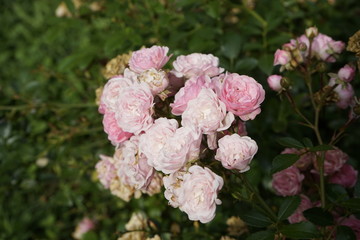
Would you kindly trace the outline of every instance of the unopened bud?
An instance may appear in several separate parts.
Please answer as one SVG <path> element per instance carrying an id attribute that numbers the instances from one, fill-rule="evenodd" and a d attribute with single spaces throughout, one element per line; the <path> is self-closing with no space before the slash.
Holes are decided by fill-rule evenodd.
<path id="1" fill-rule="evenodd" d="M 321 73 L 326 71 L 327 66 L 326 66 L 325 62 L 319 62 L 316 67 L 316 70 Z"/>
<path id="2" fill-rule="evenodd" d="M 289 89 L 290 85 L 291 85 L 289 79 L 285 77 L 281 78 L 281 79 L 280 83 L 282 88 L 287 89 Z"/>
<path id="3" fill-rule="evenodd" d="M 307 45 L 305 43 L 301 42 L 299 44 L 299 50 L 302 51 L 306 51 L 307 49 Z"/>
<path id="4" fill-rule="evenodd" d="M 311 28 L 307 28 L 305 31 L 305 35 L 310 39 L 312 39 L 318 35 L 318 29 L 315 27 L 309 27 Z"/>

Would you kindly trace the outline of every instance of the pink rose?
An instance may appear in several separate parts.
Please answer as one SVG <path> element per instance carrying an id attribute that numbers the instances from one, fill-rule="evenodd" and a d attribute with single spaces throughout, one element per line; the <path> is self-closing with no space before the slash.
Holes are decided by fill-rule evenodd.
<path id="1" fill-rule="evenodd" d="M 170 57 L 167 56 L 169 49 L 168 47 L 157 46 L 153 46 L 149 48 L 144 48 L 137 51 L 133 52 L 131 57 L 129 61 L 129 66 L 131 70 L 137 73 L 141 73 L 152 68 L 154 68 L 158 70 L 162 68 L 168 61 Z"/>
<path id="2" fill-rule="evenodd" d="M 318 59 L 320 59 L 327 62 L 335 62 L 336 60 L 333 56 L 334 54 L 338 54 L 342 52 L 345 46 L 344 42 L 339 41 L 335 41 L 330 37 L 326 35 L 319 33 L 314 39 L 312 43 L 312 51 Z"/>
<path id="3" fill-rule="evenodd" d="M 274 60 L 273 66 L 277 65 L 285 65 L 290 62 L 291 58 L 291 56 L 289 52 L 284 50 L 277 49 L 275 53 Z"/>
<path id="4" fill-rule="evenodd" d="M 358 171 L 354 169 L 351 165 L 347 164 L 344 164 L 342 168 L 340 170 L 329 177 L 329 182 L 332 183 L 339 184 L 346 188 L 350 188 L 354 187 L 357 181 Z"/>
<path id="5" fill-rule="evenodd" d="M 274 174 L 273 176 L 272 185 L 277 194 L 281 196 L 291 196 L 299 194 L 301 192 L 302 182 L 303 178 L 304 180 L 304 175 L 300 173 L 300 171 L 294 166 L 290 166 L 290 167 Z"/>
<path id="6" fill-rule="evenodd" d="M 143 83 L 132 85 L 123 89 L 116 102 L 115 117 L 120 128 L 127 132 L 138 134 L 147 129 L 152 125 L 153 121 L 152 115 L 153 113 L 153 96 L 147 84 Z"/>
<path id="7" fill-rule="evenodd" d="M 188 214 L 189 219 L 194 221 L 198 220 L 202 223 L 206 223 L 211 221 L 215 216 L 216 206 L 222 203 L 217 197 L 218 192 L 220 191 L 223 185 L 223 179 L 219 176 L 214 173 L 209 169 L 205 167 L 205 168 L 195 165 L 194 165 L 189 168 L 188 173 L 184 174 L 180 192 L 178 198 L 180 204 L 179 208 Z"/>
<path id="8" fill-rule="evenodd" d="M 155 172 L 153 178 L 152 177 L 151 181 L 144 192 L 150 196 L 152 196 L 161 192 L 163 184 L 162 177 L 163 177 L 161 173 L 157 172 Z"/>
<path id="9" fill-rule="evenodd" d="M 339 84 L 339 85 L 335 87 L 334 91 L 336 92 L 339 99 L 338 100 L 336 103 L 337 106 L 342 109 L 345 109 L 351 105 L 354 95 L 355 94 L 352 85 L 349 83 L 345 83 L 343 84 Z M 335 78 L 331 78 L 329 82 L 329 86 L 333 86 L 337 83 L 336 82 Z"/>
<path id="10" fill-rule="evenodd" d="M 136 189 L 141 190 L 146 190 L 152 179 L 154 174 L 154 169 L 148 165 L 146 156 L 139 152 L 139 146 L 138 148 L 139 140 L 139 136 L 133 136 L 127 141 L 122 144 L 116 151 L 119 152 L 115 156 L 115 162 L 117 169 L 117 174 L 120 180 L 126 185 L 132 186 Z"/>
<path id="11" fill-rule="evenodd" d="M 217 96 L 212 90 L 207 88 L 203 88 L 200 92 L 196 98 L 188 102 L 186 110 L 182 113 L 182 121 L 181 123 L 183 126 L 192 128 L 205 134 L 210 134 L 216 131 L 221 131 L 229 128 L 234 119 L 233 113 L 226 113 L 226 107 L 224 103 L 219 100 Z"/>
<path id="12" fill-rule="evenodd" d="M 185 110 L 189 101 L 197 97 L 197 96 L 206 83 L 210 81 L 210 78 L 204 75 L 200 75 L 200 76 L 190 78 L 190 79 L 185 82 L 185 86 L 180 89 L 176 94 L 175 96 L 174 103 L 170 104 L 170 106 L 172 109 L 172 114 L 177 115 L 177 116 L 182 114 Z"/>
<path id="13" fill-rule="evenodd" d="M 115 118 L 115 113 L 110 111 L 106 111 L 104 115 L 103 121 L 104 131 L 108 134 L 108 138 L 111 142 L 113 145 L 117 145 L 129 139 L 133 134 L 124 131 L 119 127 Z"/>
<path id="14" fill-rule="evenodd" d="M 348 155 L 339 149 L 334 149 L 336 150 L 330 150 L 326 151 L 325 155 L 324 166 L 324 171 L 325 175 L 329 175 L 333 174 L 341 169 L 346 162 L 348 161 L 349 157 Z M 314 163 L 314 166 L 317 172 L 319 172 L 319 168 L 316 159 L 315 159 L 313 163 Z M 317 153 L 320 155 L 323 153 Z"/>
<path id="15" fill-rule="evenodd" d="M 217 83 L 216 90 L 222 102 L 225 102 L 227 110 L 240 117 L 243 121 L 252 120 L 261 112 L 260 105 L 264 100 L 265 96 L 265 92 L 262 86 L 254 79 L 248 76 L 244 75 L 239 75 L 235 73 L 231 74 L 226 74 L 222 80 L 218 78 Z"/>
<path id="16" fill-rule="evenodd" d="M 240 137 L 237 133 L 232 135 L 227 135 L 223 137 L 218 141 L 219 147 L 216 152 L 215 159 L 221 162 L 224 168 L 229 169 L 236 169 L 242 172 L 248 171 L 250 168 L 249 164 L 253 158 L 256 153 L 258 149 L 257 143 L 248 136 Z"/>
<path id="17" fill-rule="evenodd" d="M 140 82 L 144 82 L 148 84 L 153 95 L 156 95 L 160 93 L 166 89 L 169 83 L 169 81 L 167 75 L 164 71 L 160 70 L 157 70 L 153 68 L 151 68 L 139 74 L 138 79 Z"/>
<path id="18" fill-rule="evenodd" d="M 183 55 L 177 57 L 173 64 L 174 69 L 172 72 L 178 77 L 183 77 L 189 78 L 195 76 L 202 75 L 206 75 L 212 77 L 218 75 L 224 71 L 224 69 L 218 67 L 219 63 L 219 59 L 211 54 L 193 53 L 185 56 Z"/>
<path id="19" fill-rule="evenodd" d="M 303 171 L 307 169 L 312 163 L 315 159 L 316 157 L 314 153 L 309 152 L 304 154 L 304 151 L 305 153 L 306 149 L 301 149 L 299 150 L 295 148 L 286 148 L 280 153 L 283 154 L 296 154 L 300 156 L 299 160 L 296 161 L 294 165 L 295 166 L 299 169 Z"/>
<path id="20" fill-rule="evenodd" d="M 179 199 L 180 194 L 182 189 L 181 189 L 183 181 L 183 177 L 185 173 L 184 171 L 177 171 L 167 176 L 163 177 L 163 181 L 165 189 L 164 194 L 165 198 L 169 201 L 169 203 L 172 207 L 176 208 L 180 206 Z"/>
<path id="21" fill-rule="evenodd" d="M 299 206 L 292 215 L 288 217 L 288 221 L 292 224 L 294 223 L 298 223 L 303 221 L 307 221 L 308 220 L 304 217 L 303 212 L 308 209 L 313 207 L 313 205 L 309 198 L 306 196 L 302 194 L 300 195 L 301 199 L 301 202 Z"/>
<path id="22" fill-rule="evenodd" d="M 74 233 L 71 235 L 76 239 L 82 239 L 83 235 L 90 231 L 91 230 L 95 228 L 95 222 L 89 218 L 88 217 L 84 217 L 78 224 L 76 228 Z"/>
<path id="23" fill-rule="evenodd" d="M 338 77 L 343 81 L 348 83 L 352 81 L 355 75 L 355 67 L 348 64 L 346 65 L 338 71 Z"/>
<path id="24" fill-rule="evenodd" d="M 347 218 L 343 219 L 342 218 L 340 222 L 339 220 L 339 225 L 350 227 L 354 232 L 357 240 L 360 239 L 360 220 L 358 219 L 353 215 L 352 215 Z"/>
<path id="25" fill-rule="evenodd" d="M 113 158 L 104 155 L 100 155 L 101 160 L 96 164 L 96 171 L 98 175 L 98 177 L 102 185 L 107 189 L 109 188 L 111 183 L 116 177 L 116 167 L 115 167 Z"/>
<path id="26" fill-rule="evenodd" d="M 131 80 L 122 76 L 117 76 L 108 80 L 103 89 L 102 94 L 100 99 L 100 103 L 99 112 L 103 114 L 107 111 L 115 111 L 116 107 L 116 103 L 118 98 L 120 95 L 122 90 L 127 87 L 132 85 L 134 82 Z"/>
<path id="27" fill-rule="evenodd" d="M 282 76 L 278 75 L 272 75 L 268 77 L 267 80 L 269 86 L 273 91 L 280 92 L 282 89 L 281 82 Z"/>

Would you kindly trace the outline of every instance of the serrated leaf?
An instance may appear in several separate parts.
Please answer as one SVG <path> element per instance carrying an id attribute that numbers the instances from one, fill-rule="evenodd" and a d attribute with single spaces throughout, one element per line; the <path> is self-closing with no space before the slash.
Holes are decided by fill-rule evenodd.
<path id="1" fill-rule="evenodd" d="M 328 145 L 320 145 L 313 147 L 309 149 L 310 152 L 314 152 L 323 151 L 333 150 L 334 148 L 332 146 Z"/>
<path id="2" fill-rule="evenodd" d="M 342 202 L 341 203 L 342 206 L 350 209 L 354 211 L 360 211 L 360 198 L 353 198 Z"/>
<path id="3" fill-rule="evenodd" d="M 253 210 L 242 214 L 240 214 L 241 219 L 243 219 L 249 226 L 258 227 L 260 228 L 269 226 L 272 222 L 267 216 L 257 211 Z"/>
<path id="4" fill-rule="evenodd" d="M 293 197 L 289 197 L 285 198 L 279 209 L 278 216 L 278 218 L 280 221 L 285 219 L 287 218 L 297 209 L 301 202 L 301 198 L 298 196 L 291 196 Z"/>
<path id="5" fill-rule="evenodd" d="M 281 145 L 286 147 L 297 148 L 304 148 L 304 145 L 299 141 L 293 138 L 289 137 L 283 137 L 281 138 L 280 138 L 276 141 Z"/>
<path id="6" fill-rule="evenodd" d="M 271 173 L 273 174 L 280 171 L 285 169 L 289 167 L 295 163 L 300 157 L 296 154 L 280 154 L 275 157 L 272 163 L 272 168 Z"/>
<path id="7" fill-rule="evenodd" d="M 338 226 L 336 230 L 336 236 L 335 240 L 356 240 L 356 236 L 354 232 L 350 227 L 346 226 Z"/>
<path id="8" fill-rule="evenodd" d="M 281 233 L 290 238 L 299 239 L 309 239 L 321 237 L 321 234 L 313 223 L 309 222 L 301 222 L 299 223 L 298 223 L 287 225 L 282 226 L 279 230 Z"/>
<path id="9" fill-rule="evenodd" d="M 329 226 L 334 224 L 334 222 L 333 217 L 331 213 L 319 207 L 313 207 L 315 208 L 311 208 L 304 211 L 303 214 L 309 221 L 317 225 L 322 226 Z"/>
<path id="10" fill-rule="evenodd" d="M 245 239 L 247 240 L 273 240 L 274 238 L 274 232 L 269 230 L 267 231 L 260 231 L 252 234 Z"/>

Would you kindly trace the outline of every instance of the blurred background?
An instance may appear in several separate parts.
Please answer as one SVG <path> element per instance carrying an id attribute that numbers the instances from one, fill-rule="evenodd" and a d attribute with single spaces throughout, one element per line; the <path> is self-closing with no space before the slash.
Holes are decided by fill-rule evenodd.
<path id="1" fill-rule="evenodd" d="M 259 150 L 251 175 L 253 181 L 266 190 L 270 179 L 269 170 L 272 158 L 283 149 L 273 139 L 280 136 L 314 136 L 303 127 L 293 128 L 294 119 L 290 107 L 281 101 L 269 89 L 266 83 L 267 76 L 279 70 L 273 67 L 273 55 L 276 49 L 293 38 L 304 33 L 305 28 L 316 25 L 320 32 L 347 43 L 349 38 L 360 28 L 360 5 L 358 0 L 197 0 L 102 0 L 96 1 L 74 0 L 58 1 L 38 0 L 34 1 L 2 0 L 0 4 L 0 207 L 0 239 L 71 239 L 77 225 L 86 216 L 96 221 L 96 227 L 82 238 L 87 239 L 117 239 L 134 210 L 143 210 L 152 220 L 165 240 L 173 226 L 181 226 L 180 239 L 219 239 L 222 233 L 226 233 L 225 219 L 232 215 L 238 207 L 229 197 L 219 208 L 215 220 L 209 224 L 194 227 L 185 214 L 169 206 L 161 194 L 130 201 L 126 203 L 103 188 L 96 178 L 95 167 L 100 154 L 113 155 L 113 148 L 102 128 L 102 117 L 97 111 L 95 90 L 107 82 L 102 73 L 107 62 L 118 55 L 146 46 L 159 45 L 169 46 L 173 61 L 177 55 L 195 52 L 211 53 L 220 58 L 220 65 L 229 71 L 252 76 L 263 85 L 267 93 L 266 99 L 262 106 L 262 113 L 253 121 L 247 125 L 249 135 L 259 143 Z M 338 145 L 350 156 L 352 164 L 359 167 L 359 148 L 360 126 L 356 124 L 349 129 L 348 134 Z M 347 112 L 331 109 L 326 113 L 332 120 L 323 125 L 323 134 L 339 126 L 346 120 Z M 342 55 L 338 62 L 331 65 L 335 72 L 346 63 L 355 60 L 354 54 L 348 52 Z M 359 97 L 359 75 L 352 83 Z M 293 81 L 301 80 L 294 76 Z"/>

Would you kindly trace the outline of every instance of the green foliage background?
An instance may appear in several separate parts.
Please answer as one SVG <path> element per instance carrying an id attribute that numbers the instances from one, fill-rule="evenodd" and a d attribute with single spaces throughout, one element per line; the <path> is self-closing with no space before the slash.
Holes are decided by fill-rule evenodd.
<path id="1" fill-rule="evenodd" d="M 77 11 L 70 0 L 65 1 L 74 17 L 57 18 L 54 11 L 61 2 L 44 0 L 30 1 L 2 0 L 0 4 L 0 197 L 0 239 L 69 239 L 78 221 L 85 215 L 97 219 L 97 227 L 86 239 L 116 239 L 134 210 L 142 210 L 157 224 L 160 231 L 169 233 L 170 225 L 175 222 L 181 225 L 182 231 L 178 239 L 219 239 L 222 234 L 226 234 L 225 220 L 245 208 L 225 193 L 220 197 L 224 200 L 213 223 L 202 225 L 198 232 L 184 214 L 168 206 L 162 196 L 146 197 L 126 203 L 104 190 L 94 178 L 94 167 L 100 154 L 112 155 L 113 149 L 102 129 L 102 120 L 95 104 L 95 90 L 106 82 L 101 73 L 101 69 L 108 60 L 119 54 L 155 44 L 168 46 L 173 56 L 194 52 L 211 53 L 220 58 L 221 65 L 229 71 L 250 75 L 259 81 L 267 91 L 267 97 L 262 107 L 262 114 L 247 125 L 249 134 L 258 142 L 260 149 L 254 164 L 251 178 L 254 184 L 260 184 L 261 189 L 267 190 L 271 160 L 283 149 L 273 140 L 279 136 L 314 137 L 302 127 L 292 127 L 296 119 L 287 105 L 282 103 L 266 85 L 266 77 L 277 70 L 272 67 L 274 51 L 291 38 L 302 34 L 306 27 L 316 25 L 322 33 L 345 42 L 360 27 L 360 6 L 357 0 L 336 1 L 334 5 L 325 0 L 312 1 L 280 0 L 256 0 L 254 9 L 241 1 L 229 0 L 131 0 L 103 1 L 103 10 L 93 13 L 87 6 L 92 2 L 88 1 Z M 351 156 L 352 163 L 358 166 L 359 155 L 358 148 L 359 129 L 358 124 L 349 129 L 350 133 L 339 146 Z M 348 112 L 333 109 L 328 114 L 330 122 L 323 125 L 323 134 L 341 124 Z M 347 52 L 332 68 L 337 69 L 355 57 Z M 40 158 L 47 158 L 50 162 L 44 167 L 39 167 L 35 162 Z M 353 82 L 359 97 L 359 76 Z M 263 195 L 272 197 L 271 191 L 262 191 Z"/>

